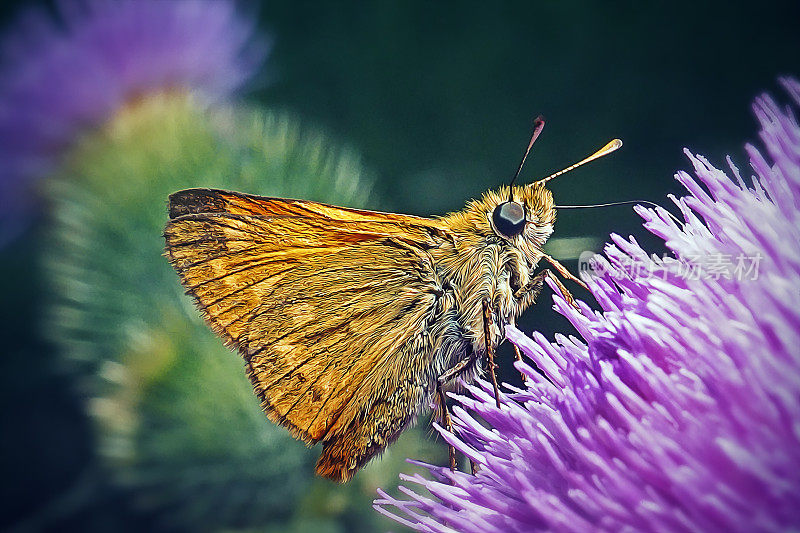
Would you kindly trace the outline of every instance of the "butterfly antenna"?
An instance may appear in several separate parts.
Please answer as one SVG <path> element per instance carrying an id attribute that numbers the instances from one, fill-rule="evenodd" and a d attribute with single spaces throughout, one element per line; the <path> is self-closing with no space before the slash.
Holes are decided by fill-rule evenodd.
<path id="1" fill-rule="evenodd" d="M 599 150 L 588 157 L 572 165 L 543 179 L 533 182 L 536 184 L 543 184 L 570 171 L 596 159 L 600 158 L 613 152 L 620 148 L 623 144 L 620 139 L 614 139 Z"/>
<path id="2" fill-rule="evenodd" d="M 582 205 L 555 205 L 555 209 L 570 209 L 593 208 L 605 207 L 635 204 L 646 204 L 652 207 L 664 209 L 672 220 L 676 222 L 679 226 L 683 224 L 676 216 L 662 206 L 654 202 L 643 200 L 628 200 L 626 201 L 621 201 L 605 203 Z"/>
<path id="3" fill-rule="evenodd" d="M 527 148 L 514 176 L 509 184 L 509 201 L 513 201 L 513 185 L 520 174 L 529 153 L 534 143 L 540 134 L 545 124 L 543 116 L 539 115 L 534 121 L 534 130 Z"/>

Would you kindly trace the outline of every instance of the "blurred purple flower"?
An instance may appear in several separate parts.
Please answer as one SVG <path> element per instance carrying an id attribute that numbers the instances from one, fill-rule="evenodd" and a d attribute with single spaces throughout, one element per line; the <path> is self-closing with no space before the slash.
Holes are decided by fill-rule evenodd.
<path id="1" fill-rule="evenodd" d="M 456 436 L 442 432 L 445 438 L 481 467 L 476 476 L 428 465 L 435 479 L 402 477 L 430 492 L 433 498 L 399 487 L 411 499 L 403 502 L 381 492 L 375 508 L 416 530 L 442 532 L 533 531 L 783 531 L 800 529 L 800 206 L 800 129 L 791 108 L 781 109 L 765 95 L 754 104 L 767 154 L 746 146 L 755 175 L 749 189 L 729 160 L 734 181 L 703 159 L 689 154 L 697 179 L 682 171 L 675 176 L 691 194 L 675 201 L 687 222 L 678 225 L 665 210 L 637 208 L 648 230 L 662 238 L 675 257 L 650 257 L 633 241 L 614 236 L 603 257 L 595 256 L 594 275 L 586 278 L 603 312 L 596 312 L 581 302 L 580 313 L 555 296 L 556 308 L 571 321 L 585 341 L 559 336 L 552 345 L 540 333 L 529 338 L 510 325 L 506 337 L 520 347 L 552 380 L 550 384 L 524 362 L 516 366 L 529 377 L 527 389 L 507 394 L 502 410 L 497 410 L 486 382 L 469 388 L 473 397 L 459 396 L 455 414 Z M 782 79 L 797 108 L 800 103 L 800 83 Z"/>
<path id="2" fill-rule="evenodd" d="M 61 0 L 56 3 L 56 17 L 41 8 L 25 11 L 0 45 L 0 234 L 6 232 L 31 199 L 31 182 L 44 173 L 60 149 L 70 142 L 82 128 L 101 124 L 128 100 L 158 90 L 189 90 L 208 101 L 224 98 L 243 85 L 256 71 L 265 57 L 267 46 L 254 35 L 254 25 L 238 15 L 234 0 L 188 0 L 176 1 L 140 0 Z"/>

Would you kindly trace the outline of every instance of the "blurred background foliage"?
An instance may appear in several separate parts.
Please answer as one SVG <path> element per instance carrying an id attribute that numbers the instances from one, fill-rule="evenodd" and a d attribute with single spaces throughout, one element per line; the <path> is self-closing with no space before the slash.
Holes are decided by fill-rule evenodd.
<path id="1" fill-rule="evenodd" d="M 620 153 L 552 183 L 557 203 L 574 204 L 640 199 L 663 202 L 665 194 L 679 191 L 670 177 L 675 169 L 687 167 L 680 148 L 687 146 L 721 165 L 726 153 L 742 163 L 741 139 L 752 138 L 754 128 L 748 105 L 755 94 L 774 87 L 775 76 L 800 72 L 800 5 L 789 1 L 695 3 L 553 2 L 343 2 L 327 4 L 283 0 L 243 7 L 272 41 L 271 54 L 241 106 L 203 109 L 179 92 L 133 100 L 106 125 L 82 137 L 41 190 L 46 201 L 35 224 L 0 251 L 4 353 L 2 361 L 2 466 L 5 480 L 0 525 L 24 529 L 163 530 L 369 531 L 392 528 L 369 508 L 376 486 L 393 487 L 398 471 L 412 472 L 405 456 L 443 462 L 443 447 L 427 437 L 426 420 L 347 486 L 338 486 L 312 477 L 316 454 L 263 418 L 239 362 L 202 324 L 161 254 L 166 195 L 189 186 L 211 186 L 424 215 L 442 214 L 510 178 L 527 141 L 532 118 L 541 112 L 549 121 L 522 176 L 527 182 L 576 161 L 615 136 L 626 141 Z M 642 237 L 639 220 L 628 207 L 566 211 L 560 214 L 555 236 L 600 248 L 610 231 Z M 568 327 L 550 311 L 548 295 L 520 321 L 549 335 Z M 26 1 L 0 5 L 4 31 L 8 31 Z M 556 240 L 554 249 L 570 250 L 568 240 Z M 574 269 L 573 251 L 560 256 Z"/>

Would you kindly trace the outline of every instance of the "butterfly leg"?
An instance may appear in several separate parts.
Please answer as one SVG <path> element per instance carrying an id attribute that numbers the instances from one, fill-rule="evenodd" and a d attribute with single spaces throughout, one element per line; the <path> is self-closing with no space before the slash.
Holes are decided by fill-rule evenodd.
<path id="1" fill-rule="evenodd" d="M 448 431 L 452 432 L 452 422 L 446 402 L 446 397 L 443 389 L 443 385 L 455 377 L 474 362 L 476 358 L 473 351 L 470 355 L 460 361 L 454 366 L 443 373 L 437 380 L 436 390 L 437 396 L 442 412 L 441 419 L 443 427 Z M 449 460 L 451 472 L 456 470 L 456 450 L 452 445 L 448 444 L 449 450 Z"/>
<path id="2" fill-rule="evenodd" d="M 496 372 L 497 365 L 494 362 L 494 347 L 491 338 L 492 312 L 488 300 L 484 299 L 483 302 L 483 309 L 484 319 L 483 323 L 484 327 L 484 337 L 489 371 L 493 387 L 497 408 L 501 407 L 499 396 L 499 388 L 497 383 Z"/>
<path id="3" fill-rule="evenodd" d="M 439 405 L 441 412 L 441 421 L 442 425 L 448 432 L 452 432 L 452 422 L 446 402 L 446 398 L 442 389 L 441 382 L 437 384 L 436 392 Z M 451 471 L 455 471 L 457 467 L 456 450 L 452 444 L 448 443 L 449 466 Z"/>
<path id="4" fill-rule="evenodd" d="M 545 277 L 552 274 L 546 269 L 539 272 L 524 285 L 514 292 L 513 297 L 518 300 L 529 298 L 534 301 L 543 287 Z M 517 346 L 512 344 L 514 351 L 516 361 L 521 361 L 522 359 L 520 352 Z M 520 373 L 522 381 L 525 382 L 527 378 L 525 374 L 521 372 Z"/>
<path id="5" fill-rule="evenodd" d="M 558 277 L 549 269 L 544 269 L 535 275 L 527 284 L 516 291 L 513 296 L 517 299 L 521 299 L 531 295 L 535 298 L 541 290 L 545 277 L 551 279 L 556 285 L 564 299 L 572 306 L 579 310 L 574 298 Z M 548 256 L 544 257 L 554 262 L 554 266 L 557 265 L 566 273 L 565 277 L 576 280 L 581 286 L 586 287 L 584 283 L 573 276 L 559 263 Z M 563 274 L 559 269 L 559 273 Z"/>
<path id="6" fill-rule="evenodd" d="M 523 286 L 518 289 L 514 292 L 513 297 L 518 300 L 529 297 L 536 298 L 541 291 L 545 278 L 551 273 L 545 268 L 544 270 L 540 271 Z"/>
<path id="7" fill-rule="evenodd" d="M 582 281 L 574 276 L 572 274 L 566 267 L 545 253 L 542 257 L 556 269 L 556 271 L 567 279 L 576 283 L 588 291 L 589 287 Z M 569 292 L 565 288 L 562 292 L 566 291 L 568 295 Z M 561 290 L 561 285 L 559 282 L 559 290 Z"/>

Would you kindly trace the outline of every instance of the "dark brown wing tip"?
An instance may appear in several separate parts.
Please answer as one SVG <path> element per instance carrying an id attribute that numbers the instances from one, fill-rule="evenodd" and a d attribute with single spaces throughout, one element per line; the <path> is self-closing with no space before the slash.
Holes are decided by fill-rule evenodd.
<path id="1" fill-rule="evenodd" d="M 174 193 L 169 196 L 169 203 L 168 210 L 170 219 L 174 219 L 181 216 L 191 214 L 224 212 L 227 206 L 227 202 L 222 191 L 213 189 L 186 189 Z"/>

